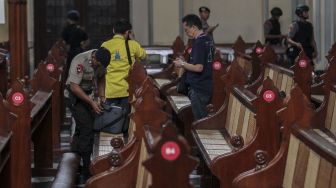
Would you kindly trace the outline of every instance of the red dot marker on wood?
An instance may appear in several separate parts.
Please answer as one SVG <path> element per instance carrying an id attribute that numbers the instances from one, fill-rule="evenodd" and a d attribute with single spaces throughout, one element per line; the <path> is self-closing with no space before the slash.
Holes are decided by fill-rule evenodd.
<path id="1" fill-rule="evenodd" d="M 170 141 L 162 145 L 161 150 L 161 154 L 164 159 L 169 161 L 173 161 L 177 159 L 180 155 L 180 149 L 179 145 L 176 142 Z"/>
<path id="2" fill-rule="evenodd" d="M 264 100 L 269 103 L 273 101 L 274 101 L 275 97 L 275 93 L 273 91 L 269 90 L 268 90 L 264 92 L 263 97 Z"/>
<path id="3" fill-rule="evenodd" d="M 22 93 L 18 92 L 14 93 L 12 96 L 12 100 L 13 104 L 17 106 L 22 104 L 24 100 L 24 97 Z"/>

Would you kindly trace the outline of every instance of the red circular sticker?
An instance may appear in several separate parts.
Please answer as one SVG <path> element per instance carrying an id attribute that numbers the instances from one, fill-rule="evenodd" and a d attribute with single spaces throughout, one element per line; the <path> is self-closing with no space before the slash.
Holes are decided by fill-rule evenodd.
<path id="1" fill-rule="evenodd" d="M 259 48 L 255 48 L 257 49 L 255 50 L 257 54 L 261 54 L 263 51 L 264 50 L 260 47 L 257 47 Z"/>
<path id="2" fill-rule="evenodd" d="M 180 153 L 180 148 L 176 142 L 170 141 L 162 145 L 161 150 L 161 154 L 164 159 L 169 161 L 173 161 L 177 159 L 179 157 Z"/>
<path id="3" fill-rule="evenodd" d="M 54 70 L 54 65 L 52 64 L 47 64 L 47 66 L 46 67 L 49 72 L 53 72 Z"/>
<path id="4" fill-rule="evenodd" d="M 13 94 L 12 97 L 12 101 L 14 105 L 19 105 L 23 103 L 24 99 L 24 97 L 22 93 L 18 92 L 17 92 Z"/>
<path id="5" fill-rule="evenodd" d="M 301 68 L 305 68 L 307 65 L 307 61 L 305 60 L 299 60 L 299 65 Z"/>
<path id="6" fill-rule="evenodd" d="M 191 54 L 192 50 L 192 48 L 188 48 L 187 50 L 188 54 Z"/>
<path id="7" fill-rule="evenodd" d="M 265 91 L 263 95 L 263 99 L 267 102 L 272 102 L 275 98 L 275 93 L 273 91 L 269 90 Z"/>
<path id="8" fill-rule="evenodd" d="M 223 65 L 219 62 L 217 61 L 213 63 L 213 69 L 216 70 L 220 70 L 222 66 Z"/>

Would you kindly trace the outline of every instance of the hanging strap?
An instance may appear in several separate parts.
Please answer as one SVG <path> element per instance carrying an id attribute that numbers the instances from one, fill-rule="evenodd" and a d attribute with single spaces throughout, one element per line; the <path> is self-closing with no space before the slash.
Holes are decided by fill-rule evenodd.
<path id="1" fill-rule="evenodd" d="M 129 65 L 132 66 L 132 61 L 131 57 L 130 52 L 128 41 L 128 39 L 126 39 L 125 42 L 126 49 L 128 58 Z"/>

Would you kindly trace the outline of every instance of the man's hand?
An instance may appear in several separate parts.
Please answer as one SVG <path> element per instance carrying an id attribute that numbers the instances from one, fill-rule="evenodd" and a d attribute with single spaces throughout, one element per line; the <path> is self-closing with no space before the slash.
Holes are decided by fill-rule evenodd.
<path id="1" fill-rule="evenodd" d="M 216 26 L 211 26 L 204 32 L 208 33 L 212 33 L 219 25 L 219 24 L 214 25 Z"/>
<path id="2" fill-rule="evenodd" d="M 182 67 L 182 62 L 183 64 L 184 60 L 180 58 L 176 58 L 173 62 L 174 63 L 176 67 Z"/>
<path id="3" fill-rule="evenodd" d="M 100 105 L 101 104 L 96 101 L 92 101 L 91 104 L 91 106 L 93 110 L 96 114 L 100 114 L 102 111 L 102 106 Z"/>
<path id="4" fill-rule="evenodd" d="M 303 47 L 301 43 L 296 43 L 297 48 L 300 48 L 298 49 L 303 50 Z"/>

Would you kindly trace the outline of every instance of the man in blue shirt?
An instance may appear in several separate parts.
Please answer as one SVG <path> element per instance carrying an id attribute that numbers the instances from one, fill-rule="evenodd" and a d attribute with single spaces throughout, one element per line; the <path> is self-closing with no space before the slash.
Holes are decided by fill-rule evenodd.
<path id="1" fill-rule="evenodd" d="M 212 95 L 213 90 L 212 69 L 212 65 L 214 49 L 213 42 L 202 30 L 202 24 L 200 18 L 196 15 L 190 14 L 185 16 L 182 20 L 183 26 L 185 31 L 189 38 L 193 39 L 194 41 L 192 46 L 192 50 L 190 54 L 190 58 L 188 62 L 181 58 L 177 58 L 174 62 L 175 66 L 184 68 L 186 72 L 186 79 L 185 81 L 188 85 L 188 97 L 190 98 L 192 110 L 194 115 L 195 120 L 203 118 L 207 116 L 207 112 L 206 105 L 210 102 Z"/>

